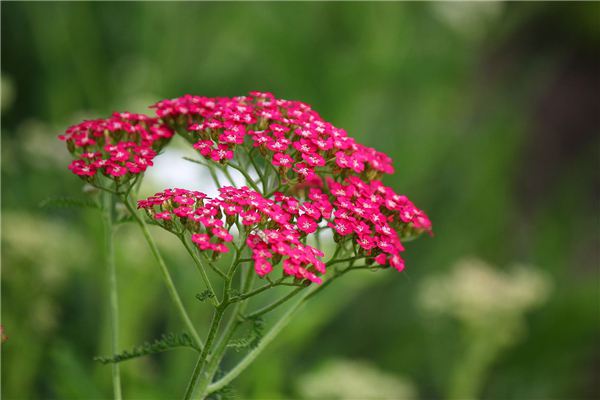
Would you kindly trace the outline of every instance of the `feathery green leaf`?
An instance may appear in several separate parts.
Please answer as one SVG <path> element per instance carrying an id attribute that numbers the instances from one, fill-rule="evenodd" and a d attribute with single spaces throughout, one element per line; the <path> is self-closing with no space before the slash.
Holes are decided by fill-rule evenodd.
<path id="1" fill-rule="evenodd" d="M 100 209 L 101 207 L 94 201 L 89 199 L 85 199 L 70 197 L 49 197 L 39 203 L 39 207 L 44 208 L 48 207 L 61 208 L 71 208 L 76 207 L 85 208 Z"/>
<path id="2" fill-rule="evenodd" d="M 103 356 L 96 357 L 93 359 L 104 364 L 121 362 L 131 359 L 162 352 L 178 348 L 191 348 L 197 351 L 201 351 L 194 343 L 191 337 L 186 333 L 178 334 L 170 333 L 168 334 L 163 334 L 160 339 L 137 346 L 130 350 L 127 350 L 115 355 L 103 357 Z"/>

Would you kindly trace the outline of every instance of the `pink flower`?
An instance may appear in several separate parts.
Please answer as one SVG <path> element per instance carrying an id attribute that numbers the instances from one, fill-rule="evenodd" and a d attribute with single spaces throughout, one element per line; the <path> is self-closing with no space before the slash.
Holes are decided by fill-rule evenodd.
<path id="1" fill-rule="evenodd" d="M 230 242 L 233 240 L 233 236 L 225 229 L 220 227 L 215 227 L 211 229 L 212 234 L 226 242 Z"/>
<path id="2" fill-rule="evenodd" d="M 75 160 L 69 165 L 69 169 L 74 173 L 77 175 L 82 176 L 94 176 L 97 170 L 95 166 L 87 164 L 84 160 Z"/>
<path id="3" fill-rule="evenodd" d="M 405 268 L 404 260 L 397 254 L 394 254 L 390 256 L 389 260 L 389 264 L 393 267 L 400 272 Z"/>
<path id="4" fill-rule="evenodd" d="M 292 166 L 293 160 L 289 155 L 281 153 L 275 153 L 273 157 L 273 165 L 278 166 L 284 167 L 285 168 L 289 168 Z"/>
<path id="5" fill-rule="evenodd" d="M 182 195 L 178 195 L 173 198 L 173 199 L 175 202 L 181 205 L 185 205 L 190 206 L 194 204 L 196 200 L 195 199 L 191 197 L 187 197 Z"/>
<path id="6" fill-rule="evenodd" d="M 128 172 L 127 168 L 124 167 L 117 164 L 109 164 L 109 165 L 105 167 L 105 170 L 106 174 L 115 177 L 120 177 L 124 175 Z"/>
<path id="7" fill-rule="evenodd" d="M 369 236 L 359 236 L 357 240 L 357 242 L 362 248 L 366 250 L 370 250 L 376 247 L 376 240 L 373 238 Z"/>
<path id="8" fill-rule="evenodd" d="M 404 263 L 399 253 L 404 250 L 398 232 L 431 232 L 431 223 L 426 214 L 404 196 L 398 194 L 378 180 L 384 174 L 393 172 L 392 161 L 386 154 L 360 144 L 343 130 L 326 121 L 307 104 L 290 100 L 278 99 L 269 93 L 253 92 L 246 96 L 213 98 L 190 95 L 161 101 L 153 106 L 159 119 L 130 113 L 119 113 L 106 120 L 86 121 L 67 130 L 60 138 L 66 141 L 74 159 L 69 168 L 76 174 L 93 183 L 98 170 L 121 185 L 147 169 L 176 130 L 209 162 L 223 163 L 222 168 L 236 165 L 226 161 L 243 155 L 237 164 L 246 167 L 248 155 L 259 159 L 253 164 L 267 172 L 275 166 L 280 175 L 281 192 L 267 198 L 249 188 L 222 187 L 218 198 L 207 198 L 204 194 L 182 189 L 168 189 L 137 203 L 156 223 L 173 232 L 189 234 L 200 251 L 212 251 L 211 257 L 229 251 L 227 243 L 234 240 L 229 230 L 233 225 L 244 224 L 239 236 L 248 235 L 247 243 L 255 263 L 256 272 L 263 277 L 281 264 L 284 273 L 300 280 L 319 282 L 326 268 L 319 250 L 305 244 L 307 235 L 317 232 L 320 223 L 334 230 L 336 241 L 345 246 L 351 242 L 358 253 L 374 257 L 377 262 L 402 270 Z M 244 141 L 247 134 L 251 141 Z"/>
<path id="9" fill-rule="evenodd" d="M 301 215 L 303 216 L 298 217 L 297 224 L 299 229 L 308 234 L 312 233 L 316 231 L 318 226 L 316 222 L 311 218 L 305 215 Z"/>
<path id="10" fill-rule="evenodd" d="M 313 169 L 309 167 L 304 163 L 298 163 L 294 165 L 293 170 L 299 175 L 301 179 L 306 180 L 311 179 L 315 174 Z"/>
<path id="11" fill-rule="evenodd" d="M 348 155 L 341 151 L 339 151 L 335 153 L 336 160 L 336 164 L 341 168 L 345 169 L 350 167 L 351 159 Z"/>
<path id="12" fill-rule="evenodd" d="M 160 212 L 156 214 L 155 214 L 154 218 L 157 220 L 171 220 L 172 218 L 171 213 L 167 211 L 163 211 L 165 212 Z"/>
<path id="13" fill-rule="evenodd" d="M 191 238 L 192 242 L 196 244 L 200 250 L 206 250 L 210 248 L 210 238 L 207 234 L 201 233 L 196 233 L 191 236 Z"/>
<path id="14" fill-rule="evenodd" d="M 256 260 L 255 258 L 255 263 L 254 267 L 257 274 L 262 277 L 266 275 L 272 271 L 272 265 L 265 259 L 261 258 L 257 258 Z"/>
<path id="15" fill-rule="evenodd" d="M 199 151 L 201 155 L 205 156 L 205 157 L 210 155 L 212 153 L 213 149 L 213 142 L 209 140 L 200 140 L 193 145 L 194 148 Z"/>
<path id="16" fill-rule="evenodd" d="M 325 159 L 320 155 L 316 153 L 310 153 L 312 154 L 304 153 L 302 155 L 303 160 L 310 166 L 314 167 L 319 166 L 324 166 L 325 164 Z"/>
<path id="17" fill-rule="evenodd" d="M 385 253 L 380 253 L 382 254 L 377 255 L 374 259 L 378 264 L 383 266 L 387 265 L 387 257 Z"/>
<path id="18" fill-rule="evenodd" d="M 352 224 L 349 220 L 341 218 L 340 219 L 336 219 L 335 222 L 334 228 L 337 233 L 342 236 L 344 236 L 349 235 L 353 233 L 353 226 Z"/>
<path id="19" fill-rule="evenodd" d="M 260 214 L 257 212 L 243 212 L 245 213 L 241 213 L 242 220 L 242 224 L 246 226 L 249 226 L 254 225 L 260 222 L 261 218 Z"/>
<path id="20" fill-rule="evenodd" d="M 173 209 L 173 213 L 177 216 L 182 218 L 190 216 L 194 211 L 191 207 L 187 206 L 181 206 Z"/>
<path id="21" fill-rule="evenodd" d="M 234 154 L 232 150 L 231 150 L 225 145 L 218 145 L 218 148 L 213 150 L 210 154 L 211 160 L 219 162 L 217 161 L 232 159 Z"/>
<path id="22" fill-rule="evenodd" d="M 215 244 L 211 244 L 210 248 L 214 251 L 218 253 L 225 253 L 229 252 L 229 248 L 223 243 L 217 243 Z"/>

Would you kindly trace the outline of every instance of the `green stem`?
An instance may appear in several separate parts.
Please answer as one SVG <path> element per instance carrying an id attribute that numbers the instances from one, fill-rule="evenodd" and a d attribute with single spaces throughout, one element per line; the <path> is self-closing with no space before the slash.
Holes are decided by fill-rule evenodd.
<path id="1" fill-rule="evenodd" d="M 345 262 L 353 262 L 360 259 L 365 258 L 367 257 L 365 256 L 357 256 L 353 257 L 326 262 L 326 266 L 328 267 L 337 264 Z"/>
<path id="2" fill-rule="evenodd" d="M 227 306 L 227 302 L 217 307 L 213 316 L 206 341 L 206 344 L 197 361 L 187 388 L 184 397 L 185 400 L 191 399 L 204 366 L 206 362 L 215 337 L 218 331 L 222 318 L 224 312 Z"/>
<path id="3" fill-rule="evenodd" d="M 304 303 L 305 298 L 315 289 L 306 292 L 304 297 L 303 297 L 288 309 L 284 314 L 261 340 L 256 347 L 252 350 L 232 369 L 224 376 L 216 382 L 209 384 L 203 394 L 205 396 L 218 390 L 229 384 L 233 380 L 251 364 L 264 349 L 279 333 L 291 320 Z"/>
<path id="4" fill-rule="evenodd" d="M 183 321 L 195 342 L 199 349 L 203 349 L 203 344 L 195 328 L 184 307 L 165 262 L 149 231 L 146 223 L 143 218 L 138 215 L 129 198 L 124 198 L 122 200 L 139 225 L 155 259 L 158 263 L 162 273 L 167 289 L 168 293 Z"/>
<path id="5" fill-rule="evenodd" d="M 247 156 L 257 173 L 262 183 L 263 189 L 263 193 L 267 193 L 267 181 L 266 181 L 264 176 L 251 153 L 246 150 L 246 152 Z"/>
<path id="6" fill-rule="evenodd" d="M 193 259 L 196 266 L 201 275 L 203 281 L 205 285 L 212 295 L 211 298 L 214 305 L 218 305 L 218 301 L 214 289 L 211 284 L 210 280 L 202 263 L 194 251 L 185 239 L 186 238 L 181 234 L 180 239 L 184 245 L 186 249 Z"/>
<path id="7" fill-rule="evenodd" d="M 108 271 L 111 327 L 111 349 L 113 355 L 118 353 L 119 331 L 118 294 L 114 248 L 113 214 L 112 213 L 113 207 L 112 194 L 104 191 L 103 196 L 103 217 L 105 240 L 105 254 Z M 115 400 L 121 400 L 122 396 L 120 374 L 120 368 L 118 363 L 113 363 L 112 368 L 113 392 Z"/>
<path id="8" fill-rule="evenodd" d="M 222 186 L 214 168 L 212 165 L 207 165 L 210 174 L 218 189 L 221 189 L 222 187 Z"/>
<path id="9" fill-rule="evenodd" d="M 286 295 L 275 301 L 244 317 L 247 319 L 252 319 L 258 317 L 267 313 L 273 310 L 295 296 L 297 294 L 303 289 L 305 288 L 305 286 L 301 286 L 292 291 Z"/>
<path id="10" fill-rule="evenodd" d="M 242 294 L 238 296 L 233 298 L 232 301 L 233 302 L 241 301 L 254 296 L 272 287 L 280 285 L 285 278 L 282 278 L 277 281 L 269 283 L 260 287 L 256 289 Z"/>
<path id="11" fill-rule="evenodd" d="M 361 269 L 368 269 L 370 266 L 362 265 L 360 266 L 350 266 L 338 272 L 321 285 L 311 287 L 295 304 L 290 307 L 261 340 L 257 346 L 250 352 L 232 369 L 219 380 L 207 386 L 205 390 L 200 392 L 205 396 L 221 389 L 227 385 L 232 381 L 252 363 L 264 349 L 279 333 L 291 320 L 292 318 L 310 298 L 317 294 L 339 277 L 352 270 Z M 216 357 L 210 362 L 214 362 L 221 357 Z"/>
<path id="12" fill-rule="evenodd" d="M 228 278 L 227 274 L 226 274 L 218 268 L 215 264 L 205 253 L 201 253 L 202 256 L 211 269 L 218 275 L 225 280 L 229 279 Z M 198 265 L 202 265 L 201 263 Z"/>
<path id="13" fill-rule="evenodd" d="M 222 169 L 225 175 L 231 186 L 236 187 L 235 182 L 230 173 L 227 167 L 226 166 L 222 168 Z"/>
<path id="14" fill-rule="evenodd" d="M 240 302 L 235 305 L 234 309 L 217 345 L 204 375 L 199 383 L 199 392 L 202 399 L 208 394 L 207 389 L 226 351 L 231 338 L 242 321 L 239 317 L 245 310 L 248 302 Z M 251 288 L 255 277 L 255 274 L 252 268 L 248 268 L 245 278 L 241 284 L 243 292 L 247 292 Z"/>
<path id="15" fill-rule="evenodd" d="M 226 165 L 230 166 L 238 171 L 243 175 L 247 182 L 256 192 L 261 193 L 262 193 L 260 189 L 256 185 L 254 181 L 248 174 L 244 169 L 233 163 L 229 163 Z M 227 168 L 225 168 L 225 171 L 227 175 L 228 173 Z"/>

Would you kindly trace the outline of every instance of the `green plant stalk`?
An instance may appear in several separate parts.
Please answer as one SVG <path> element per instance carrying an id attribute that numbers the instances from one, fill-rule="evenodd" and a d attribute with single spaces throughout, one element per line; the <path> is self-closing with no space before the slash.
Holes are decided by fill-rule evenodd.
<path id="1" fill-rule="evenodd" d="M 246 149 L 245 152 L 256 172 L 259 177 L 263 187 L 263 194 L 268 192 L 267 191 L 267 182 L 264 175 L 261 171 L 261 170 L 256 163 L 255 159 L 252 156 Z"/>
<path id="2" fill-rule="evenodd" d="M 447 399 L 477 399 L 481 393 L 481 390 L 490 367 L 502 346 L 494 336 L 495 332 L 482 332 L 473 327 L 467 327 L 464 336 L 466 339 L 467 347 L 465 352 L 453 370 L 447 395 Z"/>
<path id="3" fill-rule="evenodd" d="M 293 316 L 297 313 L 308 300 L 317 294 L 334 281 L 348 272 L 353 270 L 362 269 L 369 269 L 367 265 L 355 266 L 349 265 L 348 267 L 335 273 L 330 279 L 318 286 L 313 286 L 309 288 L 297 302 L 288 309 L 261 340 L 257 346 L 251 351 L 233 368 L 217 381 L 209 385 L 200 392 L 203 398 L 223 388 L 236 378 L 252 363 L 270 342 L 274 340 L 283 328 L 291 321 Z M 218 363 L 223 355 L 217 351 L 210 363 Z M 209 375 L 211 379 L 214 372 L 209 369 Z M 294 296 L 287 295 L 284 300 L 288 300 Z M 282 302 L 277 302 L 276 307 L 284 303 Z M 297 294 L 298 290 L 292 292 L 293 295 Z"/>
<path id="4" fill-rule="evenodd" d="M 269 331 L 260 341 L 257 346 L 246 355 L 238 364 L 219 380 L 207 386 L 205 390 L 201 392 L 204 397 L 212 393 L 221 389 L 233 380 L 251 364 L 266 347 L 280 332 L 290 322 L 292 318 L 301 308 L 309 294 L 318 289 L 313 288 L 306 292 L 304 296 L 288 309 Z"/>
<path id="5" fill-rule="evenodd" d="M 212 345 L 219 328 L 224 312 L 228 304 L 224 302 L 215 309 L 206 341 L 206 344 L 197 361 L 184 396 L 185 400 L 191 399 L 195 390 L 197 383 L 201 376 L 201 373 L 208 358 L 210 349 L 211 349 Z"/>
<path id="6" fill-rule="evenodd" d="M 247 319 L 251 319 L 256 318 L 265 314 L 273 310 L 295 296 L 306 287 L 302 286 L 290 292 L 284 296 L 277 300 L 265 306 L 244 317 Z"/>
<path id="7" fill-rule="evenodd" d="M 198 384 L 199 390 L 200 398 L 204 398 L 210 393 L 207 393 L 207 389 L 215 373 L 219 366 L 221 361 L 224 356 L 231 338 L 239 326 L 244 321 L 239 317 L 245 310 L 249 300 L 237 302 L 219 341 L 216 346 L 214 353 L 204 375 Z M 242 291 L 248 291 L 252 286 L 255 276 L 254 271 L 250 268 L 248 268 L 245 278 L 241 284 Z"/>
<path id="8" fill-rule="evenodd" d="M 226 166 L 230 166 L 238 171 L 243 175 L 247 182 L 252 188 L 254 190 L 259 193 L 263 194 L 254 181 L 245 170 L 236 164 L 234 163 L 229 162 Z M 225 173 L 232 182 L 234 180 L 230 178 L 230 177 L 226 167 L 225 166 L 224 171 Z"/>
<path id="9" fill-rule="evenodd" d="M 204 370 L 214 340 L 223 316 L 228 306 L 232 303 L 229 296 L 236 268 L 240 263 L 241 252 L 237 250 L 228 272 L 226 281 L 223 290 L 223 300 L 216 308 L 210 327 L 205 349 L 199 357 L 196 364 L 185 394 L 184 399 L 188 400 L 192 397 L 197 386 L 201 386 L 202 392 L 208 383 L 212 379 L 211 366 L 215 364 L 218 365 L 222 356 L 221 346 L 228 343 L 230 335 L 237 325 L 235 323 L 239 306 L 239 302 L 235 308 L 231 318 L 228 322 L 220 338 L 216 344 L 216 350 L 212 355 L 208 368 Z M 246 280 L 242 285 L 246 288 L 251 284 L 251 276 L 248 276 Z"/>
<path id="10" fill-rule="evenodd" d="M 129 198 L 124 198 L 124 203 L 140 227 L 154 257 L 158 263 L 162 273 L 165 284 L 166 284 L 168 293 L 176 308 L 182 320 L 189 331 L 196 345 L 201 349 L 204 347 L 202 341 L 195 328 L 184 307 L 164 260 L 161 255 L 153 239 L 143 218 L 138 215 L 137 212 L 130 202 Z"/>
<path id="11" fill-rule="evenodd" d="M 112 194 L 107 192 L 103 192 L 103 201 L 102 212 L 105 240 L 105 253 L 108 272 L 111 330 L 111 350 L 113 355 L 118 353 L 119 331 L 118 294 L 115 259 L 114 246 L 113 213 L 112 215 L 113 203 Z M 120 373 L 120 367 L 118 363 L 113 363 L 112 370 L 113 396 L 115 400 L 122 400 L 122 395 Z"/>
<path id="12" fill-rule="evenodd" d="M 201 261 L 187 242 L 184 236 L 180 236 L 181 241 L 192 258 L 197 268 L 201 275 L 203 281 L 205 285 L 210 292 L 212 296 L 211 297 L 211 301 L 216 307 L 218 304 L 218 300 L 216 296 L 216 292 L 215 292 L 213 287 Z"/>

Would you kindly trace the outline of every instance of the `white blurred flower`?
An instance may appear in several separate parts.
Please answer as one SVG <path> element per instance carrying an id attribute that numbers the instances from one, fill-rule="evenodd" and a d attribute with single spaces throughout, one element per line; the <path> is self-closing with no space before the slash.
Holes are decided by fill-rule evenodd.
<path id="1" fill-rule="evenodd" d="M 367 400 L 372 399 L 409 400 L 417 398 L 415 389 L 412 383 L 406 379 L 386 372 L 367 362 L 353 360 L 335 359 L 327 361 L 318 369 L 300 377 L 297 382 L 297 388 L 302 397 L 308 399 Z"/>
<path id="2" fill-rule="evenodd" d="M 420 294 L 419 301 L 425 310 L 451 315 L 467 323 L 479 323 L 492 322 L 502 316 L 518 316 L 544 302 L 548 295 L 551 285 L 547 276 L 542 272 L 531 266 L 520 265 L 514 266 L 510 272 L 503 272 L 476 258 L 469 258 L 457 262 L 448 275 L 444 276 L 432 276 L 424 282 Z"/>
<path id="3" fill-rule="evenodd" d="M 423 282 L 418 300 L 423 310 L 439 315 L 446 315 L 456 318 L 462 325 L 461 333 L 464 345 L 451 370 L 447 398 L 476 399 L 481 391 L 489 369 L 502 350 L 512 345 L 525 331 L 524 314 L 542 303 L 547 299 L 551 289 L 551 281 L 546 274 L 532 266 L 516 265 L 506 271 L 502 271 L 476 258 L 467 258 L 456 263 L 446 275 L 430 277 Z"/>

